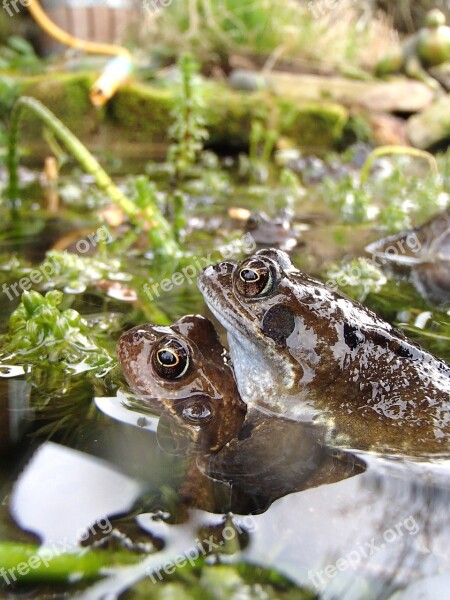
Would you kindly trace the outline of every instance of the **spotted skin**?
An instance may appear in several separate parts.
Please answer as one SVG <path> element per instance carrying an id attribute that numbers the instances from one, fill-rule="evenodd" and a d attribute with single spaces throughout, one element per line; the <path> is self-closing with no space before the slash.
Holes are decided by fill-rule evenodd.
<path id="1" fill-rule="evenodd" d="M 404 452 L 409 454 L 448 453 L 450 428 L 450 367 L 406 338 L 403 334 L 360 304 L 328 288 L 321 282 L 297 270 L 284 252 L 273 249 L 261 251 L 240 264 L 225 262 L 205 268 L 199 278 L 199 287 L 210 309 L 227 331 L 232 361 L 241 397 L 248 405 L 295 420 L 320 422 L 328 427 L 330 443 L 365 450 Z M 266 268 L 272 273 L 273 285 L 259 296 L 247 297 L 239 291 L 245 289 L 240 278 L 243 268 L 248 279 L 248 264 L 253 268 L 259 261 L 266 289 Z"/>

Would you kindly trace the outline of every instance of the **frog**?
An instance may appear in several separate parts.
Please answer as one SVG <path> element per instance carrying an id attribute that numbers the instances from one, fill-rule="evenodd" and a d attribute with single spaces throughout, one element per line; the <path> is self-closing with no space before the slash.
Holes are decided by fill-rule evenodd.
<path id="1" fill-rule="evenodd" d="M 275 216 L 271 217 L 265 212 L 261 210 L 256 210 L 250 211 L 243 208 L 231 207 L 228 212 L 231 217 L 236 220 L 242 222 L 246 233 L 250 235 L 257 247 L 270 247 L 274 246 L 288 252 L 297 246 L 299 233 L 293 227 L 294 214 L 292 210 L 286 208 L 279 210 Z"/>
<path id="2" fill-rule="evenodd" d="M 376 74 L 382 76 L 397 72 L 404 72 L 407 76 L 421 81 L 438 91 L 442 87 L 447 88 L 447 81 L 446 72 L 450 66 L 450 27 L 446 25 L 446 18 L 444 13 L 438 9 L 432 9 L 426 14 L 424 27 L 406 40 L 400 51 L 384 58 L 376 66 Z M 440 72 L 444 76 L 441 81 Z"/>
<path id="3" fill-rule="evenodd" d="M 209 453 L 216 452 L 236 435 L 244 420 L 246 408 L 238 393 L 235 379 L 226 353 L 210 320 L 200 315 L 186 315 L 170 326 L 160 326 L 149 324 L 137 326 L 123 333 L 117 344 L 117 355 L 124 377 L 132 391 L 151 409 L 159 414 L 164 413 L 180 429 L 180 433 L 189 435 L 191 451 L 195 448 L 200 452 Z"/>
<path id="4" fill-rule="evenodd" d="M 119 362 L 125 378 L 132 390 L 156 412 L 169 416 L 170 421 L 189 433 L 191 444 L 184 450 L 188 457 L 188 466 L 180 492 L 184 504 L 197 506 L 213 511 L 218 509 L 217 501 L 225 502 L 212 483 L 223 482 L 231 491 L 228 505 L 220 505 L 221 509 L 242 512 L 266 509 L 276 499 L 290 492 L 337 481 L 361 473 L 365 466 L 353 456 L 328 450 L 321 442 L 321 428 L 282 419 L 269 418 L 258 411 L 248 411 L 239 394 L 227 351 L 222 345 L 211 321 L 199 315 L 187 315 L 169 327 L 162 327 L 148 324 L 136 327 L 121 335 L 117 350 Z M 168 352 L 175 354 L 179 361 L 169 360 Z M 158 360 L 168 364 L 162 369 Z"/>
<path id="5" fill-rule="evenodd" d="M 292 250 L 298 243 L 295 231 L 292 228 L 293 212 L 287 209 L 278 212 L 278 213 L 272 220 L 264 211 L 253 211 L 249 216 L 245 225 L 245 231 L 251 234 L 256 243 L 263 246 L 275 246 L 286 251 Z"/>
<path id="6" fill-rule="evenodd" d="M 445 307 L 450 305 L 450 207 L 446 210 L 435 215 L 418 227 L 401 232 L 371 243 L 366 247 L 366 251 L 376 258 L 381 259 L 382 263 L 396 274 L 408 277 L 420 294 L 430 302 Z"/>
<path id="7" fill-rule="evenodd" d="M 326 442 L 337 447 L 362 451 L 419 455 L 448 452 L 450 427 L 450 366 L 423 349 L 366 307 L 329 287 L 323 282 L 298 270 L 285 252 L 273 248 L 260 251 L 239 263 L 226 261 L 206 267 L 199 275 L 198 285 L 208 307 L 226 330 L 231 357 L 240 395 L 246 404 L 266 413 L 289 419 L 320 424 L 326 428 Z"/>

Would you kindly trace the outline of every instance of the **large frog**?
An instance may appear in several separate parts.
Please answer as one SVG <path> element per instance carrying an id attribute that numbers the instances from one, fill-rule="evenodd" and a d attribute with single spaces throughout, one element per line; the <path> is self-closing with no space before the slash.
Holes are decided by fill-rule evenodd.
<path id="1" fill-rule="evenodd" d="M 377 74 L 382 76 L 390 73 L 403 71 L 408 76 L 420 80 L 434 88 L 439 88 L 438 78 L 443 86 L 447 87 L 446 78 L 441 79 L 439 73 L 445 74 L 447 69 L 450 65 L 450 28 L 446 24 L 446 19 L 444 13 L 436 8 L 427 13 L 425 20 L 425 26 L 412 36 L 406 40 L 400 52 L 382 59 L 376 67 Z"/>
<path id="2" fill-rule="evenodd" d="M 191 458 L 180 493 L 185 504 L 195 504 L 211 510 L 217 509 L 217 494 L 211 478 L 230 484 L 231 500 L 226 509 L 241 512 L 265 509 L 273 500 L 290 492 L 340 480 L 362 471 L 363 465 L 351 455 L 330 451 L 321 444 L 322 434 L 321 428 L 278 418 L 269 418 L 258 411 L 251 410 L 245 414 L 245 405 L 240 398 L 232 371 L 228 363 L 226 351 L 221 344 L 210 321 L 200 316 L 186 316 L 170 327 L 139 326 L 123 334 L 118 343 L 118 357 L 126 379 L 134 392 L 157 412 L 170 417 L 170 421 L 183 429 L 192 442 L 184 451 Z"/>
<path id="3" fill-rule="evenodd" d="M 325 284 L 298 271 L 285 252 L 270 249 L 261 251 L 239 264 L 226 262 L 206 268 L 199 277 L 199 286 L 210 309 L 227 330 L 231 356 L 240 394 L 248 406 L 296 420 L 325 423 L 331 443 L 365 450 L 374 449 L 422 453 L 448 451 L 450 428 L 450 367 L 419 347 L 359 303 L 327 288 Z"/>

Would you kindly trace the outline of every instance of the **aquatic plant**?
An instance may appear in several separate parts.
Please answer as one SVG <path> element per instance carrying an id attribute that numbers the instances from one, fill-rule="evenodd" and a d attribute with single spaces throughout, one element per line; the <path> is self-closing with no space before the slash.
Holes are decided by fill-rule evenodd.
<path id="1" fill-rule="evenodd" d="M 17 202 L 19 186 L 18 173 L 19 154 L 18 149 L 18 141 L 20 125 L 24 110 L 30 111 L 42 121 L 65 146 L 69 152 L 94 179 L 96 183 L 127 216 L 131 223 L 141 230 L 148 231 L 152 241 L 158 240 L 158 244 L 154 247 L 155 252 L 165 255 L 176 255 L 179 250 L 171 229 L 170 225 L 160 212 L 157 206 L 148 202 L 145 208 L 140 210 L 113 182 L 94 157 L 76 137 L 52 112 L 36 99 L 24 96 L 18 99 L 12 111 L 10 125 L 7 163 L 9 174 L 9 181 L 8 196 L 15 216 L 17 216 Z"/>
<path id="2" fill-rule="evenodd" d="M 306 589 L 299 589 L 287 578 L 276 571 L 240 562 L 234 565 L 218 564 L 209 565 L 203 555 L 195 560 L 179 560 L 178 555 L 172 571 L 166 573 L 157 586 L 147 572 L 142 568 L 142 581 L 133 587 L 132 596 L 138 599 L 186 598 L 212 598 L 217 596 L 211 592 L 220 588 L 222 600 L 232 600 L 240 590 L 245 589 L 254 598 L 277 598 L 281 600 L 316 600 L 316 594 Z M 86 548 L 69 552 L 57 552 L 41 549 L 36 545 L 2 540 L 0 544 L 0 561 L 4 573 L 3 577 L 12 579 L 10 569 L 18 581 L 25 583 L 48 583 L 88 582 L 99 578 L 104 575 L 104 571 L 124 565 L 133 565 L 143 560 L 142 554 L 124 550 L 107 550 Z M 18 570 L 19 563 L 24 566 Z"/>
<path id="3" fill-rule="evenodd" d="M 11 583 L 15 581 L 26 582 L 58 582 L 62 583 L 67 582 L 76 574 L 76 581 L 92 581 L 102 576 L 102 570 L 111 566 L 133 564 L 140 560 L 140 556 L 124 550 L 118 551 L 90 549 L 82 548 L 77 551 L 65 552 L 60 552 L 52 550 L 44 550 L 34 544 L 28 544 L 11 541 L 1 541 L 0 546 L 0 562 L 5 583 Z M 28 568 L 17 568 L 20 564 Z"/>
<path id="4" fill-rule="evenodd" d="M 379 293 L 388 280 L 382 271 L 370 261 L 364 258 L 357 258 L 338 267 L 332 267 L 327 272 L 328 284 L 335 288 L 338 288 L 345 293 L 356 300 L 363 302 L 370 293 Z"/>
<path id="5" fill-rule="evenodd" d="M 360 171 L 348 170 L 344 175 L 333 178 L 326 178 L 318 189 L 318 193 L 329 205 L 335 209 L 339 218 L 345 223 L 370 223 L 381 230 L 392 233 L 407 229 L 427 219 L 435 213 L 444 209 L 450 204 L 447 170 L 438 170 L 442 160 L 438 161 L 428 153 L 397 147 L 384 147 L 373 151 Z M 414 168 L 410 161 L 417 158 L 426 159 L 429 166 L 429 172 L 423 175 Z M 387 161 L 384 156 L 389 155 L 399 156 L 397 163 L 391 162 L 376 163 L 377 159 Z M 369 177 L 370 170 L 378 163 L 378 172 Z"/>
<path id="6" fill-rule="evenodd" d="M 264 123 L 254 120 L 251 125 L 248 158 L 244 155 L 240 155 L 240 175 L 248 175 L 251 181 L 258 183 L 262 183 L 266 182 L 269 176 L 270 163 L 275 145 L 278 138 L 279 134 L 275 129 L 271 128 L 269 123 Z"/>
<path id="7" fill-rule="evenodd" d="M 361 168 L 360 177 L 361 184 L 364 185 L 368 179 L 372 168 L 377 160 L 385 156 L 406 156 L 423 159 L 428 162 L 431 174 L 437 177 L 439 173 L 436 158 L 428 152 L 416 148 L 399 146 L 380 146 L 372 151 Z"/>
<path id="8" fill-rule="evenodd" d="M 411 337 L 448 362 L 450 362 L 450 311 L 425 311 L 416 309 L 409 312 L 409 318 L 407 321 L 405 317 L 408 313 L 403 313 L 403 320 L 399 320 L 398 325 Z"/>
<path id="9" fill-rule="evenodd" d="M 65 373 L 70 372 L 92 371 L 99 376 L 103 376 L 113 365 L 113 360 L 106 350 L 99 345 L 90 333 L 88 325 L 78 312 L 72 309 L 63 310 L 59 308 L 63 301 L 63 293 L 54 289 L 44 296 L 33 290 L 23 292 L 21 302 L 9 318 L 8 333 L 2 336 L 2 348 L 0 359 L 3 365 L 21 365 L 27 373 L 32 373 L 34 368 L 41 370 L 51 367 Z"/>
<path id="10" fill-rule="evenodd" d="M 0 46 L 0 69 L 11 71 L 17 71 L 21 73 L 39 73 L 43 71 L 44 64 L 35 52 L 33 47 L 24 37 L 13 35 L 8 38 L 5 45 Z"/>
<path id="11" fill-rule="evenodd" d="M 179 93 L 175 100 L 175 104 L 172 113 L 174 122 L 169 131 L 170 137 L 174 140 L 168 150 L 168 162 L 172 165 L 176 181 L 185 176 L 190 168 L 195 164 L 203 147 L 203 141 L 209 137 L 204 126 L 203 111 L 204 106 L 197 74 L 198 66 L 190 54 L 183 54 L 180 58 L 178 63 L 182 79 Z"/>

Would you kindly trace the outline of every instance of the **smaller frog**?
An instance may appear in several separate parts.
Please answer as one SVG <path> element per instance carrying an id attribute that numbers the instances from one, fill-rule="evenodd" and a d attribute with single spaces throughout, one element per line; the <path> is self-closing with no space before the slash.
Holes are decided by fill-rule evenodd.
<path id="1" fill-rule="evenodd" d="M 441 87 L 436 79 L 437 75 L 430 76 L 428 70 L 450 64 L 450 28 L 446 24 L 446 19 L 444 13 L 436 8 L 427 13 L 424 27 L 411 37 L 407 39 L 399 53 L 382 59 L 376 67 L 376 74 L 381 76 L 402 71 L 408 76 L 419 80 L 436 89 Z"/>
<path id="2" fill-rule="evenodd" d="M 292 226 L 294 215 L 292 211 L 288 209 L 282 209 L 272 218 L 262 211 L 251 211 L 241 208 L 229 208 L 229 214 L 233 219 L 244 222 L 245 231 L 251 235 L 255 243 L 260 247 L 276 247 L 286 251 L 293 249 L 297 244 L 298 231 L 297 233 Z"/>
<path id="3" fill-rule="evenodd" d="M 250 233 L 257 244 L 264 246 L 274 246 L 286 251 L 293 249 L 297 244 L 296 234 L 292 228 L 293 213 L 286 209 L 281 211 L 272 220 L 267 214 L 262 211 L 254 211 L 249 216 L 245 226 L 245 230 Z"/>
<path id="4" fill-rule="evenodd" d="M 403 232 L 375 242 L 366 247 L 366 251 L 374 256 L 379 258 L 396 273 L 400 275 L 409 275 L 410 280 L 422 296 L 434 303 L 445 305 L 450 304 L 450 209 L 447 209 L 417 228 Z"/>
<path id="5" fill-rule="evenodd" d="M 199 452 L 216 452 L 235 436 L 241 427 L 247 410 L 238 393 L 235 380 L 224 349 L 211 322 L 198 314 L 182 317 L 170 327 L 145 325 L 135 327 L 122 335 L 117 346 L 117 355 L 126 380 L 133 392 L 145 401 L 147 405 L 158 413 L 164 412 L 190 437 L 192 444 Z"/>

